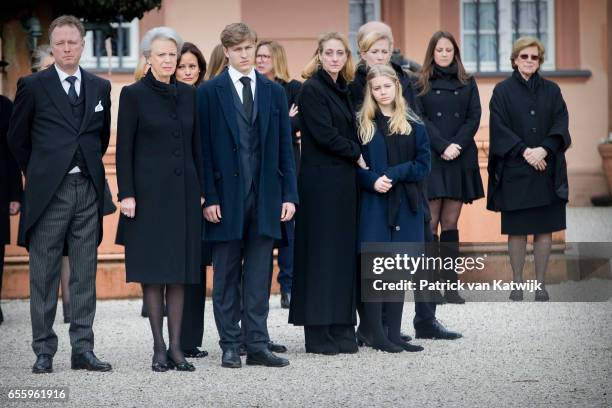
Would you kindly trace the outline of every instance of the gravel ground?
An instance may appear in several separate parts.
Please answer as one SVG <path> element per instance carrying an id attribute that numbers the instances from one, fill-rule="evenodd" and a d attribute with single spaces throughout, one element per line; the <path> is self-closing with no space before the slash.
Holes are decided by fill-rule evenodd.
<path id="1" fill-rule="evenodd" d="M 35 359 L 30 347 L 29 303 L 22 300 L 2 301 L 6 321 L 0 328 L 0 386 L 4 394 L 0 399 L 0 406 L 42 406 L 41 402 L 8 404 L 6 397 L 7 387 L 69 387 L 69 405 L 82 407 L 105 406 L 137 407 L 173 406 L 177 407 L 199 406 L 407 406 L 430 407 L 553 406 L 612 407 L 612 302 L 596 303 L 468 303 L 462 306 L 446 305 L 439 307 L 438 316 L 448 327 L 462 332 L 465 337 L 456 341 L 414 340 L 426 348 L 424 352 L 393 355 L 362 348 L 357 355 L 323 356 L 304 354 L 302 328 L 287 325 L 287 311 L 280 309 L 278 296 L 272 296 L 268 330 L 273 340 L 285 344 L 289 349 L 290 366 L 283 368 L 252 367 L 244 365 L 242 369 L 225 369 L 220 366 L 220 356 L 210 300 L 207 304 L 204 348 L 211 353 L 207 358 L 193 361 L 198 369 L 193 373 L 174 372 L 154 373 L 150 370 L 152 342 L 147 320 L 139 316 L 140 304 L 139 300 L 99 301 L 95 325 L 97 355 L 115 366 L 113 373 L 93 373 L 71 370 L 69 364 L 70 350 L 67 325 L 57 322 L 55 328 L 59 338 L 59 351 L 54 358 L 54 374 L 34 375 L 30 370 Z M 412 335 L 413 303 L 406 303 L 403 328 Z"/>

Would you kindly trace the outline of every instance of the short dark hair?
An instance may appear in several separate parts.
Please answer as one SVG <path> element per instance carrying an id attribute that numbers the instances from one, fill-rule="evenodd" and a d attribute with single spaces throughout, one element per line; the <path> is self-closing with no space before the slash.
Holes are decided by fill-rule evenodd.
<path id="1" fill-rule="evenodd" d="M 240 22 L 241 23 L 234 23 L 227 25 L 221 33 L 220 38 L 222 45 L 226 48 L 232 47 L 237 45 L 247 40 L 252 40 L 255 44 L 257 41 L 257 35 L 255 31 L 251 30 L 249 26 L 244 23 Z"/>
<path id="2" fill-rule="evenodd" d="M 52 33 L 55 28 L 64 26 L 69 25 L 77 28 L 82 38 L 86 37 L 85 36 L 85 30 L 84 26 L 80 20 L 76 17 L 71 15 L 62 15 L 53 20 L 50 24 L 48 30 L 48 36 L 50 41 Z"/>
<path id="3" fill-rule="evenodd" d="M 199 48 L 192 43 L 188 42 L 185 42 L 180 52 L 180 55 L 178 59 L 178 64 L 180 64 L 181 58 L 183 54 L 187 53 L 191 53 L 196 57 L 200 71 L 197 80 L 194 85 L 196 87 L 201 84 L 207 69 L 207 65 L 204 57 Z"/>

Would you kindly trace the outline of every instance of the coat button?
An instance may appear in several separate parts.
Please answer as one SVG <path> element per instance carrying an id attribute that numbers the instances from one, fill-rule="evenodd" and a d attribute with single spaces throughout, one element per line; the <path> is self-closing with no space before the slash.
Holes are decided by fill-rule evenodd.
<path id="1" fill-rule="evenodd" d="M 170 116 L 171 119 L 176 119 L 177 117 L 178 116 L 174 113 L 171 113 Z"/>
<path id="2" fill-rule="evenodd" d="M 436 115 L 437 117 L 441 117 L 442 115 L 442 113 L 441 112 L 437 112 Z"/>
<path id="3" fill-rule="evenodd" d="M 395 230 L 398 231 L 400 231 L 400 226 L 395 226 Z"/>
<path id="4" fill-rule="evenodd" d="M 534 134 L 535 132 L 536 134 L 537 130 L 535 127 L 531 129 Z"/>
<path id="5" fill-rule="evenodd" d="M 535 110 L 531 110 L 530 113 L 531 115 L 535 115 Z"/>
<path id="6" fill-rule="evenodd" d="M 233 149 L 233 152 L 236 152 L 237 150 L 237 149 L 235 146 Z"/>
<path id="7" fill-rule="evenodd" d="M 454 95 L 458 95 L 460 93 L 458 91 L 454 91 Z"/>
<path id="8" fill-rule="evenodd" d="M 239 173 L 235 172 L 237 173 L 234 173 L 234 177 L 238 177 Z"/>
<path id="9" fill-rule="evenodd" d="M 175 131 L 172 133 L 173 137 L 178 138 L 179 136 L 179 132 L 177 131 Z"/>
<path id="10" fill-rule="evenodd" d="M 175 168 L 174 171 L 175 175 L 180 176 L 182 174 L 182 170 L 179 168 Z"/>
<path id="11" fill-rule="evenodd" d="M 461 115 L 457 112 L 455 112 L 454 115 L 455 118 L 459 118 L 460 116 Z"/>
<path id="12" fill-rule="evenodd" d="M 440 95 L 439 94 L 442 92 L 440 90 L 436 90 L 436 94 Z"/>

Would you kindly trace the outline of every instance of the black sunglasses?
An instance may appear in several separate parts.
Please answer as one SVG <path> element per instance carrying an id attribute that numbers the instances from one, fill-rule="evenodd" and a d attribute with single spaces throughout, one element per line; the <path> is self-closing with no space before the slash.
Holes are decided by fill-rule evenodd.
<path id="1" fill-rule="evenodd" d="M 536 62 L 540 60 L 540 59 L 539 55 L 519 54 L 519 59 L 526 60 L 530 58 L 531 60 L 532 61 Z"/>

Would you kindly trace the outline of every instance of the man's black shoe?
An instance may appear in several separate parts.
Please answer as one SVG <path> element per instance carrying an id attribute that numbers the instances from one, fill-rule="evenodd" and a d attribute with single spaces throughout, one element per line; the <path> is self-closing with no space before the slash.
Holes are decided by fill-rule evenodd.
<path id="1" fill-rule="evenodd" d="M 435 319 L 428 320 L 429 321 L 415 325 L 415 337 L 418 339 L 441 339 L 452 340 L 457 339 L 463 337 L 460 333 L 447 330 L 442 324 Z"/>
<path id="2" fill-rule="evenodd" d="M 290 307 L 290 303 L 291 297 L 290 293 L 286 292 L 282 292 L 284 293 L 281 293 L 281 308 L 284 309 L 289 309 Z"/>
<path id="3" fill-rule="evenodd" d="M 268 344 L 268 350 L 275 353 L 285 353 L 288 351 L 287 350 L 286 346 L 276 343 L 272 342 L 274 341 L 269 341 Z"/>
<path id="4" fill-rule="evenodd" d="M 246 365 L 261 365 L 269 367 L 283 367 L 289 365 L 289 361 L 287 359 L 276 356 L 270 351 L 266 349 L 253 353 L 247 353 Z"/>
<path id="5" fill-rule="evenodd" d="M 241 363 L 240 355 L 238 351 L 234 349 L 228 349 L 223 351 L 222 360 L 222 367 L 231 368 L 241 368 L 242 364 Z"/>
<path id="6" fill-rule="evenodd" d="M 446 291 L 444 298 L 446 301 L 446 303 L 453 304 L 465 304 L 465 299 L 462 298 L 456 290 L 449 290 L 451 291 Z"/>
<path id="7" fill-rule="evenodd" d="M 72 354 L 71 359 L 71 368 L 74 370 L 84 369 L 88 371 L 95 371 L 104 372 L 111 371 L 112 367 L 110 363 L 103 362 L 96 357 L 92 350 L 84 353 L 78 354 Z"/>
<path id="8" fill-rule="evenodd" d="M 32 368 L 32 373 L 38 374 L 45 373 L 53 373 L 52 363 L 53 357 L 48 354 L 39 354 Z"/>
<path id="9" fill-rule="evenodd" d="M 192 349 L 186 350 L 182 350 L 185 357 L 188 358 L 202 358 L 208 356 L 208 352 L 204 350 L 199 350 L 196 346 Z"/>
<path id="10" fill-rule="evenodd" d="M 400 339 L 404 342 L 410 342 L 412 339 L 413 338 L 409 335 L 404 333 L 400 333 Z"/>

